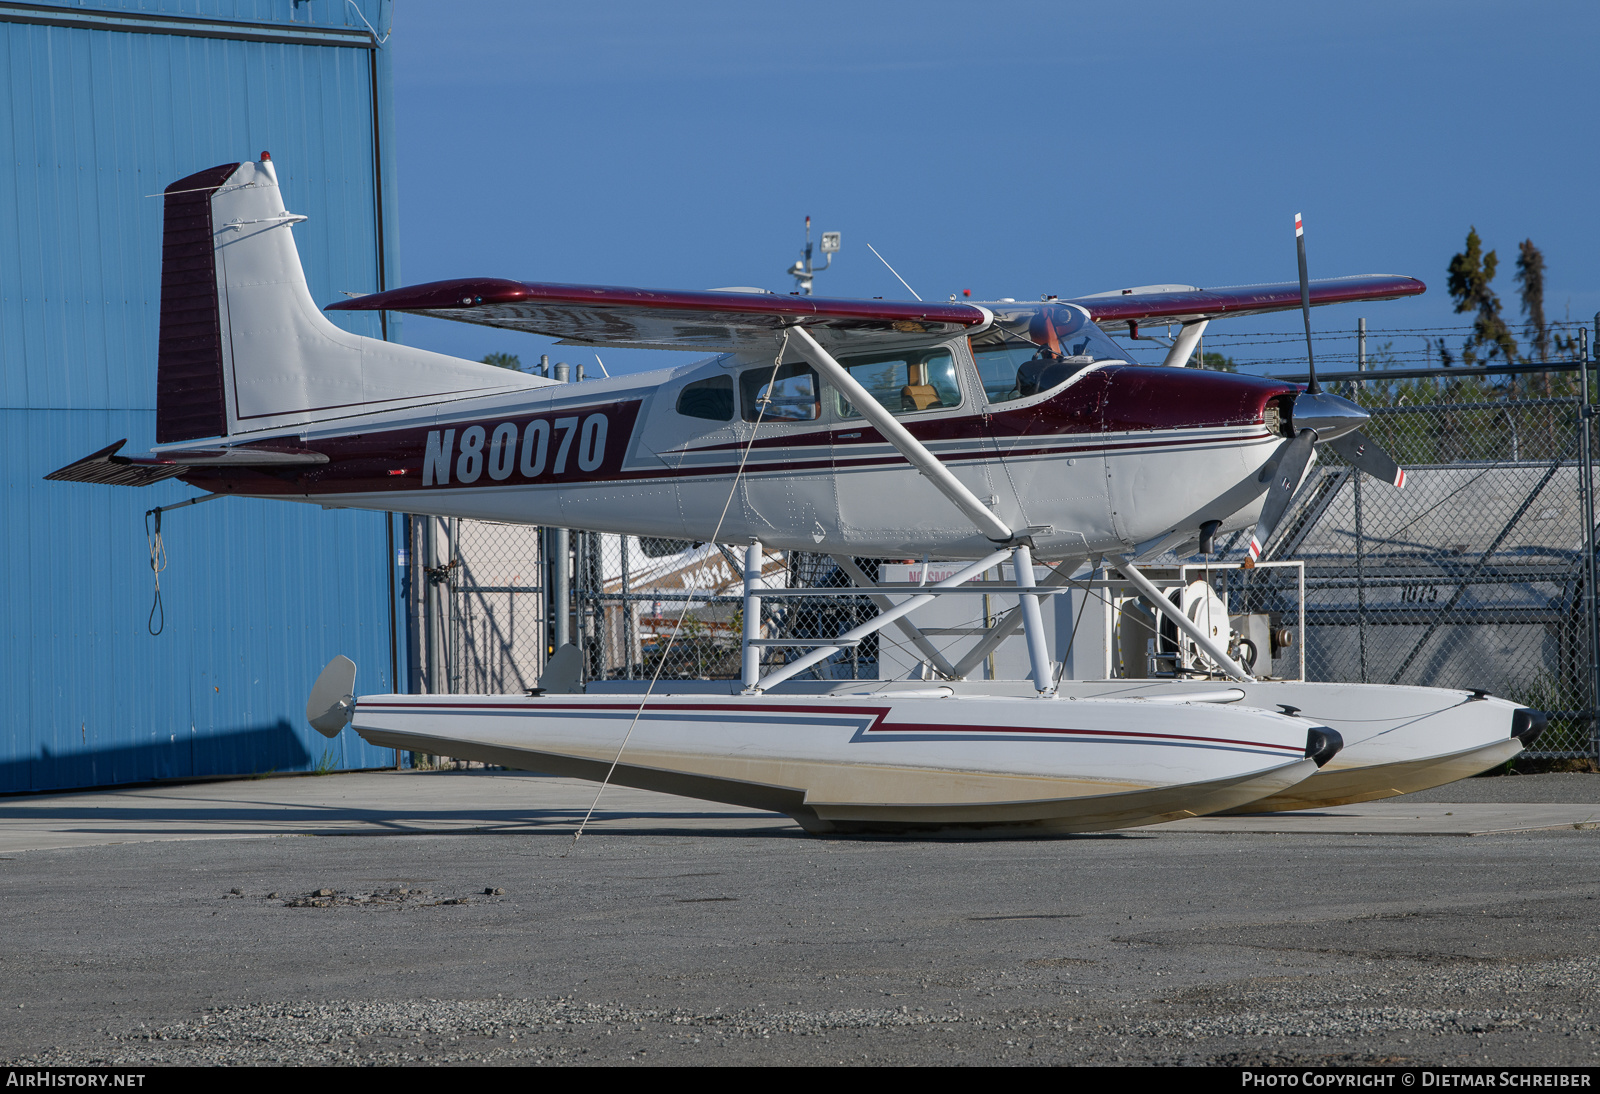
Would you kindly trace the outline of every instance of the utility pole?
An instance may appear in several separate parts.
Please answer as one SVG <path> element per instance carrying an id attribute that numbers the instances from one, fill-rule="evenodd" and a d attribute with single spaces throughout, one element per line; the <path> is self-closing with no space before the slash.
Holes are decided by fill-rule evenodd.
<path id="1" fill-rule="evenodd" d="M 1366 318 L 1358 318 L 1357 347 L 1357 371 L 1362 372 L 1366 371 L 1367 363 L 1367 333 Z M 1359 380 L 1356 385 L 1359 391 L 1365 391 L 1365 380 Z"/>

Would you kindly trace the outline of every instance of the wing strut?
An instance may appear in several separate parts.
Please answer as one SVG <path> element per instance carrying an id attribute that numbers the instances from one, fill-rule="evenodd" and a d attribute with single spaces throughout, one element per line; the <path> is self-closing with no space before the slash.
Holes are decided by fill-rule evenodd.
<path id="1" fill-rule="evenodd" d="M 802 355 L 845 396 L 876 429 L 894 447 L 943 494 L 960 509 L 985 537 L 997 543 L 1011 544 L 1018 538 L 1016 533 L 996 516 L 881 404 L 801 326 L 787 328 L 791 336 L 798 342 Z"/>

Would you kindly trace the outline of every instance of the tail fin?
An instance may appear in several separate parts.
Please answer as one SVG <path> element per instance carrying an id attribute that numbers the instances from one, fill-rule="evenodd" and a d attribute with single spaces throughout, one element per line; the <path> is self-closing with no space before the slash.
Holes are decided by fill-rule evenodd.
<path id="1" fill-rule="evenodd" d="M 310 296 L 289 225 L 305 219 L 286 211 L 271 158 L 264 152 L 260 161 L 216 166 L 175 182 L 166 190 L 157 393 L 157 443 L 161 445 L 285 428 L 418 404 L 539 385 L 544 381 L 506 370 L 345 332 L 325 318 Z"/>

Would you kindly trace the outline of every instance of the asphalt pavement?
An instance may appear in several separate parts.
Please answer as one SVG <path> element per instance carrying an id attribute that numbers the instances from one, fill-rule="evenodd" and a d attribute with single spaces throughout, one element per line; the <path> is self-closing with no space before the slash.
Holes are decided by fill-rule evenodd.
<path id="1" fill-rule="evenodd" d="M 1297 818 L 1219 818 L 1104 835 L 1017 840 L 827 839 L 805 836 L 784 817 L 627 790 L 608 790 L 581 842 L 571 832 L 594 798 L 593 785 L 499 771 L 281 778 L 0 799 L 0 913 L 9 943 L 0 992 L 0 1056 L 14 1063 L 775 1063 L 1229 1063 L 1600 1064 L 1600 829 L 1600 776 L 1548 775 L 1479 779 L 1404 798 Z"/>

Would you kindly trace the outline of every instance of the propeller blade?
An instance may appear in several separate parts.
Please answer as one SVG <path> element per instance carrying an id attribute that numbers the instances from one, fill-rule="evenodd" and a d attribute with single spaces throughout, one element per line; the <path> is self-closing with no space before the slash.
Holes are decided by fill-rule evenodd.
<path id="1" fill-rule="evenodd" d="M 1342 435 L 1328 442 L 1348 463 L 1376 479 L 1389 483 L 1398 488 L 1404 488 L 1406 473 L 1388 453 L 1360 431 L 1353 431 Z"/>
<path id="2" fill-rule="evenodd" d="M 1304 474 L 1313 452 L 1316 435 L 1312 429 L 1302 429 L 1297 435 L 1280 446 L 1271 483 L 1248 548 L 1250 562 L 1258 560 L 1289 506 Z"/>
<path id="3" fill-rule="evenodd" d="M 1321 391 L 1316 378 L 1312 344 L 1310 310 L 1310 298 L 1302 219 L 1301 214 L 1295 213 L 1295 229 L 1297 248 L 1300 288 L 1308 356 L 1308 383 L 1307 392 L 1314 395 Z"/>

